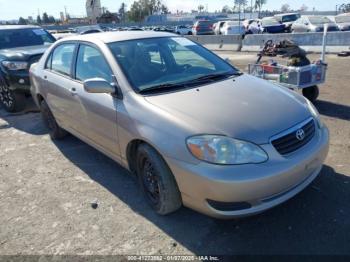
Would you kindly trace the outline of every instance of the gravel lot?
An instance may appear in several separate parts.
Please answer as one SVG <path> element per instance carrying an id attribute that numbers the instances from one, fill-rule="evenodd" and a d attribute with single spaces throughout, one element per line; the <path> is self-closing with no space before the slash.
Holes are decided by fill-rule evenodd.
<path id="1" fill-rule="evenodd" d="M 113 254 L 131 255 L 136 254 L 221 254 L 350 254 L 350 79 L 350 58 L 340 58 L 328 55 L 329 69 L 327 84 L 322 86 L 320 98 L 316 105 L 331 133 L 331 144 L 329 156 L 320 175 L 310 187 L 288 202 L 261 215 L 240 220 L 222 221 L 207 217 L 185 208 L 170 216 L 164 217 L 157 216 L 149 209 L 137 187 L 135 179 L 125 170 L 99 152 L 72 136 L 60 142 L 52 142 L 42 124 L 39 114 L 31 112 L 34 108 L 32 104 L 27 107 L 27 113 L 12 115 L 0 110 L 0 254 L 94 254 L 98 255 Z M 255 55 L 240 53 L 220 53 L 224 58 L 229 57 L 233 63 L 242 69 L 255 59 Z M 91 208 L 91 203 L 97 201 L 98 209 Z M 311 59 L 319 57 L 312 54 Z"/>

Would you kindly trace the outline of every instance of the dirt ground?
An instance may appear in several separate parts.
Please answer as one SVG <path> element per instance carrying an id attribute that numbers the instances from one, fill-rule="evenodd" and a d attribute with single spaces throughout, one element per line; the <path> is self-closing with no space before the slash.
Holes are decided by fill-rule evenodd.
<path id="1" fill-rule="evenodd" d="M 30 112 L 12 115 L 0 110 L 0 255 L 23 254 L 94 254 L 99 255 L 122 254 L 126 255 L 143 254 L 217 254 L 350 254 L 350 75 L 350 58 L 339 58 L 331 54 L 327 57 L 329 68 L 327 83 L 321 87 L 321 95 L 316 105 L 322 115 L 322 119 L 330 129 L 331 137 L 330 152 L 320 176 L 308 188 L 286 203 L 258 216 L 239 220 L 224 221 L 212 219 L 185 208 L 170 216 L 162 217 L 153 213 L 144 201 L 133 177 L 117 164 L 86 144 L 71 136 L 61 142 L 52 142 L 42 124 L 39 114 Z M 242 53 L 220 53 L 224 58 L 228 57 L 239 67 L 244 70 L 248 62 L 254 61 L 255 55 Z M 98 208 L 92 209 L 91 202 L 98 202 Z M 27 111 L 33 110 L 33 104 L 28 105 Z M 312 55 L 313 60 L 319 56 Z"/>

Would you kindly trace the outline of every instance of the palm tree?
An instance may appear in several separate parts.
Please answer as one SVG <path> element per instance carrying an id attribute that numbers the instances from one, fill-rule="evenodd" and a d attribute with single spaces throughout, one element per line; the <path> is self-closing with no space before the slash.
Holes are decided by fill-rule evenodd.
<path id="1" fill-rule="evenodd" d="M 266 4 L 267 0 L 255 0 L 255 9 L 258 9 L 259 17 L 260 19 L 261 14 L 261 10 L 263 5 Z"/>

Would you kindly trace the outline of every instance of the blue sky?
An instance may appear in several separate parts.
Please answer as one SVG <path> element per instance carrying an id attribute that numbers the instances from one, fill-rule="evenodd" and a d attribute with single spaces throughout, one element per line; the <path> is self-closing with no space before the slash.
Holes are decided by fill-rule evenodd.
<path id="1" fill-rule="evenodd" d="M 52 15 L 59 18 L 59 13 L 64 10 L 64 6 L 67 6 L 68 12 L 73 15 L 80 16 L 85 16 L 85 0 L 58 0 L 54 1 L 50 0 L 0 0 L 0 20 L 16 19 L 20 16 L 26 17 L 31 16 L 36 16 L 39 8 L 41 13 L 45 11 Z M 263 8 L 270 9 L 279 10 L 282 4 L 288 3 L 293 8 L 297 9 L 304 4 L 308 6 L 311 11 L 313 7 L 317 10 L 323 11 L 326 10 L 335 10 L 335 6 L 348 1 L 344 0 L 336 0 L 332 1 L 324 0 L 267 0 L 267 5 Z M 208 5 L 209 11 L 220 10 L 225 5 L 233 6 L 234 0 L 162 0 L 169 7 L 172 12 L 176 12 L 176 10 L 186 10 L 197 9 L 199 4 Z M 111 11 L 117 11 L 123 0 L 107 0 L 101 0 L 103 6 L 107 7 Z M 134 0 L 124 0 L 124 1 L 129 7 L 133 2 Z"/>

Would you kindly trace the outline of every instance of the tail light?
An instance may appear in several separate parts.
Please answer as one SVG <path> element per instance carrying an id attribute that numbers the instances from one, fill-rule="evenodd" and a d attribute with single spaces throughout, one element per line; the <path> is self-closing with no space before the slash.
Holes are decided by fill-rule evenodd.
<path id="1" fill-rule="evenodd" d="M 201 28 L 198 26 L 194 27 L 195 30 L 197 31 Z"/>

